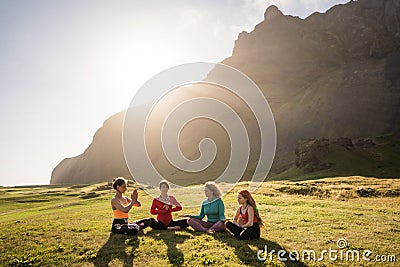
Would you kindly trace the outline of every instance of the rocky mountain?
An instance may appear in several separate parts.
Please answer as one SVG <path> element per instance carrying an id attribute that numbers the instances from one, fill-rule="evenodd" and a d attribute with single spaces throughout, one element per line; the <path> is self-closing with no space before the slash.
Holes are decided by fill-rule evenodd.
<path id="1" fill-rule="evenodd" d="M 324 148 L 324 138 L 332 140 L 348 140 L 379 136 L 400 131 L 400 2 L 395 0 L 370 1 L 360 0 L 333 7 L 325 13 L 315 13 L 305 19 L 282 14 L 276 6 L 270 6 L 265 13 L 264 21 L 257 25 L 251 33 L 243 32 L 236 39 L 232 56 L 226 59 L 222 63 L 236 68 L 250 77 L 260 88 L 270 103 L 276 123 L 278 140 L 276 156 L 271 174 L 275 175 L 293 167 L 304 168 L 300 165 L 296 166 L 296 147 L 299 141 L 306 139 L 319 139 L 318 143 Z M 121 140 L 123 113 L 119 113 L 108 119 L 95 135 L 92 143 L 82 155 L 62 161 L 52 172 L 51 184 L 103 181 L 116 176 L 130 176 L 123 158 Z M 219 139 L 218 127 L 210 126 L 197 131 L 188 131 L 182 142 L 189 148 L 192 142 L 197 142 L 200 134 L 215 135 Z M 208 88 L 200 91 L 184 93 L 179 97 L 183 99 L 206 93 L 225 100 L 231 98 Z M 176 172 L 165 164 L 162 158 L 160 149 L 155 149 L 153 160 L 157 166 L 165 166 L 165 171 L 171 174 Z M 253 140 L 248 177 L 257 161 L 257 147 L 259 140 Z M 244 107 L 240 106 L 235 110 L 246 118 L 248 112 Z M 218 175 L 218 170 L 214 169 L 211 175 L 206 172 L 201 173 L 201 177 Z M 256 125 L 250 123 L 246 126 L 251 133 L 256 131 Z M 227 147 L 226 141 L 220 141 L 220 147 Z M 224 166 L 227 160 L 221 159 L 220 167 Z M 196 151 L 188 151 L 189 154 L 196 156 Z M 329 169 L 329 164 L 324 166 Z"/>
<path id="2" fill-rule="evenodd" d="M 263 91 L 271 104 L 278 130 L 278 136 L 281 141 L 280 148 L 292 150 L 298 139 L 320 137 L 333 138 L 346 137 L 373 136 L 398 130 L 400 126 L 400 90 L 399 86 L 400 68 L 400 52 L 399 48 L 400 34 L 399 20 L 400 16 L 400 3 L 396 1 L 357 1 L 333 7 L 325 14 L 315 13 L 304 20 L 290 16 L 285 16 L 274 6 L 268 8 L 265 14 L 265 19 L 250 33 L 241 33 L 235 44 L 233 55 L 222 62 L 240 70 L 249 75 Z"/>

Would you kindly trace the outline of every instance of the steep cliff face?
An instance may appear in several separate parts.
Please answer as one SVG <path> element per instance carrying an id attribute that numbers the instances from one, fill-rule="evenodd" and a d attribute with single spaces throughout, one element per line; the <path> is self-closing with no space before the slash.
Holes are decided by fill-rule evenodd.
<path id="1" fill-rule="evenodd" d="M 299 139 L 318 137 L 335 138 L 342 136 L 346 137 L 371 136 L 392 132 L 399 129 L 400 92 L 399 81 L 399 47 L 400 39 L 399 16 L 399 1 L 359 1 L 333 7 L 325 14 L 315 13 L 304 20 L 290 16 L 285 16 L 274 6 L 268 8 L 265 14 L 265 20 L 255 27 L 254 31 L 240 34 L 231 57 L 222 62 L 234 67 L 250 76 L 262 90 L 270 102 L 276 121 L 280 151 L 291 151 Z"/>
<path id="2" fill-rule="evenodd" d="M 400 131 L 400 1 L 391 0 L 379 1 L 360 0 L 336 6 L 323 14 L 315 13 L 305 19 L 284 15 L 273 5 L 266 10 L 264 20 L 250 33 L 242 32 L 236 41 L 232 56 L 226 59 L 222 63 L 235 67 L 250 77 L 260 88 L 270 103 L 276 122 L 278 138 L 276 160 L 273 167 L 276 174 L 295 162 L 295 147 L 299 140 L 313 138 L 327 138 L 335 140 L 341 137 L 352 139 L 386 134 Z M 62 161 L 53 171 L 51 183 L 80 183 L 103 181 L 116 176 L 131 177 L 123 157 L 121 140 L 123 117 L 123 112 L 108 118 L 103 126 L 95 135 L 92 143 L 82 155 Z M 198 131 L 188 131 L 182 141 L 185 147 L 197 147 L 200 136 L 215 136 L 218 140 L 220 128 L 207 125 Z M 164 166 L 160 151 L 156 149 L 154 163 Z M 249 169 L 257 163 L 257 156 L 251 155 Z M 202 177 L 216 175 L 220 170 L 212 169 L 213 174 L 201 173 Z M 245 115 L 247 111 L 239 107 L 237 112 Z M 248 124 L 249 132 L 253 132 L 254 124 Z M 226 163 L 226 159 L 221 159 L 221 168 Z M 214 96 L 223 98 L 223 94 L 215 93 Z M 221 148 L 226 147 L 226 142 L 221 142 Z M 196 156 L 196 150 L 187 153 Z M 165 167 L 171 175 L 174 171 Z M 184 96 L 202 95 L 195 93 Z M 258 153 L 256 148 L 252 153 Z"/>

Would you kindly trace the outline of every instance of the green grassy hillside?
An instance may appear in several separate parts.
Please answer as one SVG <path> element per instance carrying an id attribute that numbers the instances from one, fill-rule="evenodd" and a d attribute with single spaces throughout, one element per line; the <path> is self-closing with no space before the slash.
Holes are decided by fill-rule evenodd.
<path id="1" fill-rule="evenodd" d="M 226 233 L 218 233 L 211 235 L 197 233 L 190 228 L 182 231 L 160 231 L 147 229 L 137 237 L 110 234 L 112 214 L 109 202 L 114 192 L 105 184 L 65 186 L 0 187 L 0 241 L 0 266 L 260 266 L 374 266 L 378 263 L 373 261 L 377 254 L 393 261 L 396 256 L 397 262 L 387 262 L 383 266 L 397 266 L 400 259 L 400 209 L 400 179 L 379 179 L 359 177 L 347 177 L 296 182 L 265 182 L 254 194 L 261 215 L 265 222 L 261 239 L 254 241 L 238 241 Z M 323 261 L 306 258 L 299 262 L 286 262 L 278 260 L 276 252 L 282 250 L 287 252 L 295 250 L 301 253 L 306 250 L 314 250 L 318 259 L 323 251 L 332 248 L 343 252 L 357 250 L 361 254 L 368 250 L 372 251 L 371 261 L 346 261 L 344 256 L 332 262 L 326 254 Z M 150 197 L 140 190 L 140 196 L 143 206 L 132 210 L 130 214 L 132 220 L 149 216 Z M 232 218 L 236 210 L 236 189 L 248 185 L 243 182 L 231 193 L 224 196 L 227 217 Z M 257 252 L 266 247 L 270 250 L 276 250 L 272 257 L 268 254 L 265 261 L 260 261 L 257 257 Z M 347 246 L 339 250 L 336 243 L 341 237 L 347 241 Z M 198 208 L 190 208 L 182 211 L 175 215 L 198 212 Z"/>
<path id="2" fill-rule="evenodd" d="M 332 167 L 322 170 L 317 170 L 310 173 L 306 173 L 303 168 L 296 167 L 294 163 L 296 156 L 293 152 L 285 155 L 285 159 L 293 164 L 291 165 L 286 165 L 287 170 L 277 174 L 270 173 L 270 180 L 294 180 L 298 181 L 302 180 L 331 177 L 360 175 L 368 177 L 393 178 L 397 178 L 400 173 L 400 134 L 393 134 L 367 138 L 375 144 L 370 147 L 359 147 L 355 145 L 351 148 L 347 148 L 338 144 L 330 140 L 329 151 L 323 155 L 317 155 L 322 164 L 327 164 Z M 282 159 L 277 159 L 282 161 Z"/>

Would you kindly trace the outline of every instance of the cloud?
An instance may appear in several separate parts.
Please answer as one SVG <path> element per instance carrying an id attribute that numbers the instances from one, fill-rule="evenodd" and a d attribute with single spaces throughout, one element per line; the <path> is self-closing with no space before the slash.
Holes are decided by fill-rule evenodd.
<path id="1" fill-rule="evenodd" d="M 179 9 L 178 27 L 184 29 L 192 28 L 193 26 L 197 27 L 200 22 L 204 21 L 207 14 L 205 11 L 200 9 L 188 6 L 184 6 L 180 8 Z"/>

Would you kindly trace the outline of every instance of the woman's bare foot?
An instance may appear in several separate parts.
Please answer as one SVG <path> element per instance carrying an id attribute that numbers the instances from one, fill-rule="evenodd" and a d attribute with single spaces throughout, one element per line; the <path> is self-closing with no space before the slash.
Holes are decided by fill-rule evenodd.
<path id="1" fill-rule="evenodd" d="M 215 230 L 211 229 L 209 229 L 205 232 L 209 234 L 214 234 L 215 232 Z"/>
<path id="2" fill-rule="evenodd" d="M 180 226 L 175 226 L 173 227 L 169 227 L 166 229 L 171 230 L 180 230 L 181 229 Z"/>

